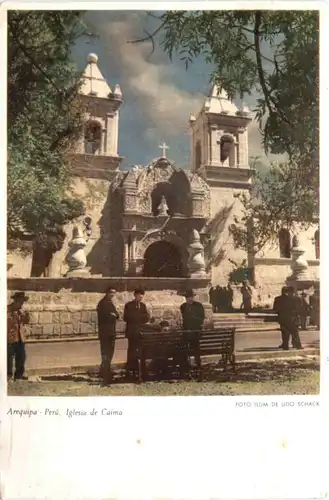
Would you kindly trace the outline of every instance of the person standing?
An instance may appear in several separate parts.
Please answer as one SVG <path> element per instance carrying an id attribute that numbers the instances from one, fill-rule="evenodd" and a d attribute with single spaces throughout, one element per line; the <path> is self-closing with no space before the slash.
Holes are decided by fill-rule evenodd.
<path id="1" fill-rule="evenodd" d="M 115 348 L 116 330 L 116 322 L 119 318 L 119 315 L 113 301 L 116 292 L 113 288 L 109 288 L 106 292 L 105 296 L 100 300 L 97 306 L 98 328 L 98 334 L 100 343 L 101 359 L 100 375 L 106 385 L 112 381 L 111 364 Z"/>
<path id="2" fill-rule="evenodd" d="M 215 287 L 213 286 L 211 286 L 209 290 L 209 301 L 212 307 L 212 311 L 215 313 L 216 312 L 215 299 L 216 294 Z"/>
<path id="3" fill-rule="evenodd" d="M 294 291 L 292 287 L 285 287 L 282 288 L 280 296 L 275 297 L 273 309 L 277 314 L 282 336 L 282 344 L 278 347 L 284 350 L 289 350 L 289 345 L 290 335 L 292 338 L 292 343 L 294 348 L 302 349 L 302 347 L 298 331 L 299 302 L 298 298 L 294 296 Z"/>
<path id="4" fill-rule="evenodd" d="M 155 372 L 158 378 L 165 375 L 168 371 L 168 358 L 166 357 L 160 357 L 153 361 L 153 369 Z M 170 324 L 167 320 L 162 320 L 159 324 L 161 334 L 162 333 L 170 332 Z"/>
<path id="5" fill-rule="evenodd" d="M 192 347 L 194 351 L 194 356 L 197 366 L 200 366 L 201 360 L 199 350 L 199 339 L 200 333 L 203 328 L 205 317 L 205 313 L 203 305 L 199 302 L 195 300 L 196 295 L 193 290 L 188 290 L 185 295 L 186 301 L 180 307 L 183 323 L 183 330 L 193 331 L 192 343 Z M 183 365 L 187 366 L 189 361 L 185 358 L 183 361 Z"/>
<path id="6" fill-rule="evenodd" d="M 245 314 L 251 312 L 252 308 L 252 290 L 247 280 L 243 280 L 242 286 L 240 290 L 242 295 L 242 304 Z"/>
<path id="7" fill-rule="evenodd" d="M 299 297 L 295 294 L 294 287 L 290 286 L 288 288 L 288 297 L 291 304 L 289 308 L 290 314 L 290 320 L 291 324 L 290 328 L 292 340 L 292 346 L 297 349 L 303 349 L 300 338 L 299 333 L 299 329 L 301 310 L 301 302 Z"/>
<path id="8" fill-rule="evenodd" d="M 285 317 L 286 315 L 284 311 L 285 302 L 285 298 L 287 295 L 288 287 L 284 286 L 281 290 L 281 295 L 275 297 L 273 307 L 273 311 L 277 314 L 281 332 L 282 342 L 279 346 L 279 348 L 283 348 L 286 342 L 285 343 L 285 338 L 286 334 L 284 326 L 285 322 Z M 289 344 L 289 339 L 288 342 Z"/>
<path id="9" fill-rule="evenodd" d="M 234 293 L 232 287 L 230 283 L 229 282 L 227 286 L 228 302 L 228 309 L 231 313 L 233 310 L 233 305 Z"/>
<path id="10" fill-rule="evenodd" d="M 15 367 L 14 380 L 27 380 L 29 377 L 24 376 L 25 370 L 26 353 L 25 348 L 24 326 L 29 323 L 30 316 L 28 312 L 24 310 L 23 306 L 28 299 L 24 292 L 17 292 L 12 295 L 13 302 L 7 306 L 7 376 L 8 380 L 12 379 L 14 364 L 15 362 Z"/>
<path id="11" fill-rule="evenodd" d="M 137 363 L 137 353 L 139 345 L 139 335 L 141 326 L 144 325 L 150 321 L 151 317 L 143 300 L 145 293 L 141 288 L 134 290 L 134 300 L 131 301 L 125 304 L 123 319 L 126 323 L 126 338 L 128 339 L 127 362 L 127 375 L 132 375 L 136 374 L 138 368 Z"/>
<path id="12" fill-rule="evenodd" d="M 218 285 L 217 285 L 214 292 L 214 304 L 215 308 L 214 312 L 217 313 L 221 312 L 220 311 L 222 298 L 222 288 Z"/>
<path id="13" fill-rule="evenodd" d="M 310 298 L 310 309 L 312 325 L 316 326 L 318 329 L 320 326 L 320 296 L 319 289 L 315 289 L 313 294 Z"/>

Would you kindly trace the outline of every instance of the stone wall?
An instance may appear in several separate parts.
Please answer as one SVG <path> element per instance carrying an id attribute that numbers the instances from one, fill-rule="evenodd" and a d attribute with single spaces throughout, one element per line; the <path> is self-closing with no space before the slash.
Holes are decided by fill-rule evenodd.
<path id="1" fill-rule="evenodd" d="M 7 251 L 7 277 L 19 277 L 21 278 L 30 277 L 31 273 L 32 263 L 32 244 L 29 251 L 12 250 Z"/>
<path id="2" fill-rule="evenodd" d="M 227 285 L 229 273 L 234 267 L 228 259 L 231 259 L 239 265 L 241 265 L 243 259 L 247 259 L 247 255 L 245 251 L 235 248 L 231 237 L 229 233 L 229 227 L 234 221 L 234 216 L 239 216 L 241 213 L 241 202 L 233 196 L 240 191 L 234 188 L 214 187 L 211 187 L 211 216 L 210 229 L 212 237 L 211 247 L 207 261 L 211 263 L 212 271 L 212 283 L 216 285 Z"/>
<path id="3" fill-rule="evenodd" d="M 275 296 L 281 294 L 281 289 L 286 283 L 286 279 L 291 273 L 291 259 L 279 258 L 259 258 L 255 260 L 255 271 L 256 291 L 255 295 L 259 303 L 263 305 L 267 303 L 272 304 Z M 310 280 L 319 281 L 320 277 L 320 271 L 319 260 L 310 261 L 308 261 L 309 266 L 308 273 Z"/>
<path id="4" fill-rule="evenodd" d="M 132 290 L 142 284 L 132 279 L 64 279 L 58 280 L 47 278 L 31 278 L 26 280 L 18 279 L 8 280 L 8 302 L 13 291 L 24 290 L 30 299 L 24 306 L 30 313 L 30 323 L 27 327 L 26 339 L 43 339 L 95 336 L 97 332 L 97 320 L 96 307 L 107 287 L 113 286 L 118 290 L 115 300 L 121 319 L 116 326 L 118 334 L 123 333 L 125 325 L 122 320 L 124 304 L 133 298 Z M 168 320 L 174 326 L 180 325 L 180 316 L 179 307 L 185 300 L 182 294 L 187 288 L 195 288 L 199 295 L 199 299 L 205 304 L 207 318 L 211 319 L 212 314 L 208 299 L 206 284 L 207 280 L 172 280 L 172 288 L 170 289 L 164 287 L 162 280 L 150 279 L 148 280 L 148 286 L 143 285 L 146 290 L 145 301 L 156 323 L 164 319 Z M 191 283 L 188 287 L 186 282 Z"/>

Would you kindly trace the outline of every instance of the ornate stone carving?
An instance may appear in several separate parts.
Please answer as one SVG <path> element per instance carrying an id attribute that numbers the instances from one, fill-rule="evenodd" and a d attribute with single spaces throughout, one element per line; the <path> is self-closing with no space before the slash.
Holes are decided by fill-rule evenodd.
<path id="1" fill-rule="evenodd" d="M 74 226 L 72 233 L 72 239 L 69 243 L 69 249 L 68 253 L 66 257 L 66 261 L 69 267 L 68 273 L 73 272 L 71 271 L 81 270 L 85 269 L 87 263 L 87 259 L 84 250 L 86 246 L 86 241 L 82 229 L 78 226 Z"/>
<path id="2" fill-rule="evenodd" d="M 123 180 L 126 174 L 125 172 L 118 172 L 111 183 L 110 188 L 112 192 L 122 185 Z"/>
<path id="3" fill-rule="evenodd" d="M 146 192 L 142 192 L 139 197 L 138 200 L 139 201 L 138 210 L 140 213 L 147 214 L 151 213 L 151 200 L 150 193 Z"/>
<path id="4" fill-rule="evenodd" d="M 197 174 L 193 174 L 191 178 L 190 177 L 192 204 L 193 216 L 202 216 L 206 218 L 210 216 L 210 192 L 209 187 L 205 181 Z"/>
<path id="5" fill-rule="evenodd" d="M 135 211 L 137 208 L 137 204 L 136 195 L 134 194 L 128 194 L 126 193 L 124 197 L 124 206 L 125 210 L 130 211 Z"/>
<path id="6" fill-rule="evenodd" d="M 120 188 L 123 190 L 123 196 L 124 210 L 130 212 L 134 212 L 144 215 L 150 215 L 152 212 L 152 193 L 157 185 L 165 182 L 173 186 L 174 192 L 178 193 L 178 198 L 182 194 L 181 198 L 178 203 L 178 212 L 184 215 L 202 217 L 202 216 L 209 217 L 210 209 L 210 197 L 209 186 L 203 181 L 199 175 L 189 173 L 182 169 L 178 169 L 165 158 L 160 158 L 145 167 L 135 166 L 127 173 L 119 173 L 111 183 L 111 189 L 114 190 Z M 168 211 L 169 199 L 165 193 L 167 208 L 164 205 L 160 215 L 167 215 Z M 181 188 L 179 183 L 183 183 Z"/>
<path id="7" fill-rule="evenodd" d="M 198 277 L 205 276 L 206 273 L 205 268 L 204 252 L 204 248 L 200 240 L 200 236 L 197 230 L 194 229 L 191 234 L 190 243 L 187 248 L 189 255 L 188 267 L 189 269 L 190 277 Z"/>

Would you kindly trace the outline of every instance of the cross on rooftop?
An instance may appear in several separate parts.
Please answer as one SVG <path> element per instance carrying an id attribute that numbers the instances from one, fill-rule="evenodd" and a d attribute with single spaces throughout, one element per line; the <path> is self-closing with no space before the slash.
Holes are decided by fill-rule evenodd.
<path id="1" fill-rule="evenodd" d="M 168 147 L 164 141 L 162 145 L 159 145 L 159 148 L 162 149 L 162 158 L 166 158 L 166 149 L 169 149 L 169 145 Z"/>

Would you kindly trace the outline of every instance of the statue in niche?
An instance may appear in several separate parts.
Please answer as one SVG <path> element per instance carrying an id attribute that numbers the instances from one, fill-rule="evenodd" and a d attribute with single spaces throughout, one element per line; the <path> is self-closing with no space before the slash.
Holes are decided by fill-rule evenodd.
<path id="1" fill-rule="evenodd" d="M 166 199 L 164 195 L 162 195 L 160 203 L 157 208 L 158 214 L 156 215 L 161 216 L 168 216 L 168 211 L 169 209 L 167 204 Z"/>

